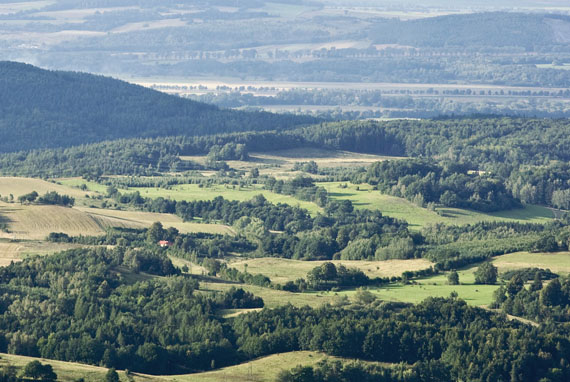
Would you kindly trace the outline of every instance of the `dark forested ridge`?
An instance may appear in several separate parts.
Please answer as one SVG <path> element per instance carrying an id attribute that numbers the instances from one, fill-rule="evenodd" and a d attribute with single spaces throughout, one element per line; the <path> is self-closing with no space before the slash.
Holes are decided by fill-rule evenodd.
<path id="1" fill-rule="evenodd" d="M 279 115 L 268 113 L 223 110 L 214 106 L 183 99 L 110 78 L 80 73 L 43 70 L 33 66 L 12 62 L 0 62 L 0 152 L 9 152 L 39 148 L 65 147 L 119 138 L 214 134 L 223 132 L 280 129 L 288 128 L 316 121 L 310 117 Z"/>

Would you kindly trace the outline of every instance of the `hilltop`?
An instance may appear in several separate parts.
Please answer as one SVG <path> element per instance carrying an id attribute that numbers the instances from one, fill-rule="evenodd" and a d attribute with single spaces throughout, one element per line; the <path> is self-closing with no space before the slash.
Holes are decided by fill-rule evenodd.
<path id="1" fill-rule="evenodd" d="M 315 121 L 315 118 L 279 115 L 269 113 L 226 110 L 210 105 L 180 98 L 111 78 L 83 73 L 44 70 L 30 65 L 13 62 L 0 62 L 0 153 L 43 148 L 65 147 L 121 138 L 171 136 L 176 135 L 202 135 L 238 131 L 284 129 Z"/>

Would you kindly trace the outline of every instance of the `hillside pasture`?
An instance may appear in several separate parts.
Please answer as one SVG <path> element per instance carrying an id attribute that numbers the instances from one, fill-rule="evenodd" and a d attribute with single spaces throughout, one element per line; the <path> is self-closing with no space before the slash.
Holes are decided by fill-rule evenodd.
<path id="1" fill-rule="evenodd" d="M 118 370 L 120 381 L 151 382 L 216 382 L 229 381 L 244 382 L 248 381 L 265 382 L 273 382 L 281 370 L 287 370 L 299 365 L 308 366 L 314 365 L 324 360 L 338 360 L 342 362 L 350 362 L 350 360 L 331 356 L 319 352 L 305 351 L 297 351 L 293 352 L 281 353 L 259 358 L 246 363 L 241 364 L 201 373 L 178 375 L 163 375 L 157 376 L 131 372 L 128 377 L 124 371 Z M 0 353 L 0 367 L 10 365 L 22 368 L 31 361 L 37 360 L 44 364 L 50 364 L 58 377 L 58 381 L 70 382 L 82 379 L 86 382 L 95 382 L 104 381 L 108 368 L 87 365 L 78 363 L 60 361 Z M 372 364 L 377 364 L 387 367 L 392 365 L 384 363 L 370 362 Z"/>
<path id="2" fill-rule="evenodd" d="M 190 375 L 177 376 L 175 380 L 185 382 L 211 382 L 234 381 L 239 382 L 244 381 L 271 382 L 275 381 L 278 374 L 283 370 L 288 370 L 299 365 L 310 366 L 326 359 L 340 359 L 328 356 L 322 353 L 306 351 L 291 352 L 276 354 L 254 360 L 240 365 L 232 366 L 212 371 Z"/>
<path id="3" fill-rule="evenodd" d="M 0 177 L 0 194 L 3 198 L 9 196 L 11 193 L 16 201 L 19 196 L 35 191 L 41 195 L 52 191 L 71 196 L 77 199 L 85 198 L 88 195 L 93 196 L 94 194 L 91 190 L 83 191 L 79 189 L 60 184 L 49 182 L 41 179 L 16 177 Z"/>
<path id="4" fill-rule="evenodd" d="M 230 167 L 238 170 L 249 171 L 254 168 L 258 168 L 261 175 L 266 175 L 278 178 L 292 178 L 301 172 L 293 171 L 294 163 L 314 161 L 321 168 L 354 167 L 364 167 L 378 161 L 400 159 L 404 159 L 401 157 L 396 157 L 356 153 L 347 151 L 312 148 L 307 147 L 267 152 L 250 152 L 248 161 L 226 161 Z M 206 163 L 207 156 L 182 156 L 181 159 L 196 162 L 203 164 Z"/>
<path id="5" fill-rule="evenodd" d="M 418 303 L 429 297 L 449 297 L 452 292 L 457 292 L 458 297 L 466 301 L 469 305 L 480 306 L 486 306 L 493 301 L 493 292 L 500 286 L 496 285 L 478 285 L 474 283 L 475 279 L 474 273 L 478 266 L 472 266 L 462 270 L 458 270 L 460 285 L 448 285 L 447 277 L 447 273 L 437 275 L 416 280 L 410 284 L 396 283 L 392 283 L 381 287 L 367 288 L 372 293 L 379 299 L 387 301 L 394 301 L 410 303 Z M 340 295 L 347 295 L 349 299 L 353 299 L 355 294 L 354 290 L 337 292 Z M 333 293 L 328 292 L 323 294 L 327 297 Z"/>
<path id="6" fill-rule="evenodd" d="M 106 227 L 102 222 L 75 208 L 70 208 L 58 206 L 32 205 L 25 205 L 0 203 L 0 213 L 7 222 L 8 232 L 0 232 L 0 237 L 9 239 L 30 240 L 43 240 L 50 232 L 63 232 L 69 235 L 96 235 L 103 234 Z M 124 224 L 125 227 L 129 225 Z"/>
<path id="7" fill-rule="evenodd" d="M 501 271 L 513 270 L 525 268 L 535 268 L 549 269 L 554 273 L 566 275 L 570 274 L 570 252 L 546 253 L 517 252 L 496 257 L 493 260 L 493 264 Z"/>
<path id="8" fill-rule="evenodd" d="M 200 291 L 203 293 L 216 293 L 228 290 L 233 287 L 241 288 L 263 299 L 266 308 L 274 308 L 288 304 L 298 307 L 309 306 L 315 308 L 319 307 L 325 304 L 332 304 L 335 300 L 334 294 L 320 293 L 294 293 L 252 285 L 227 282 L 200 281 Z"/>
<path id="9" fill-rule="evenodd" d="M 321 265 L 327 261 L 306 261 L 276 258 L 253 258 L 255 259 L 240 260 L 230 263 L 230 266 L 244 272 L 247 264 L 247 272 L 253 274 L 262 274 L 268 277 L 274 282 L 283 284 L 288 281 L 294 281 L 300 278 L 306 278 L 308 272 L 314 268 Z M 429 261 L 424 259 L 412 259 L 410 260 L 363 261 L 347 260 L 331 260 L 336 266 L 343 265 L 348 268 L 357 268 L 361 270 L 370 278 L 379 277 L 384 277 L 401 276 L 404 271 L 415 271 L 428 268 L 434 264 Z"/>
<path id="10" fill-rule="evenodd" d="M 419 206 L 405 199 L 383 194 L 379 191 L 373 190 L 371 185 L 365 184 L 354 185 L 348 182 L 323 182 L 317 184 L 328 190 L 330 198 L 339 200 L 346 199 L 351 200 L 356 208 L 379 209 L 384 215 L 407 221 L 413 229 L 419 229 L 429 224 L 441 223 L 458 225 L 471 224 L 483 221 L 517 221 L 527 223 L 545 223 L 551 220 L 554 216 L 552 211 L 545 207 L 529 205 L 524 208 L 487 213 L 463 209 L 443 207 L 438 207 L 435 212 Z"/>
<path id="11" fill-rule="evenodd" d="M 283 203 L 308 209 L 311 214 L 323 211 L 315 203 L 298 200 L 291 196 L 274 193 L 267 190 L 263 190 L 261 185 L 254 185 L 246 187 L 242 187 L 226 185 L 214 185 L 210 187 L 200 187 L 196 184 L 174 185 L 171 189 L 136 187 L 132 187 L 127 190 L 120 190 L 127 192 L 139 191 L 142 197 L 156 198 L 160 197 L 169 198 L 175 200 L 184 200 L 188 201 L 201 200 L 211 200 L 219 196 L 229 200 L 246 201 L 251 200 L 255 195 L 263 194 L 266 199 L 273 203 Z"/>
<path id="12" fill-rule="evenodd" d="M 0 266 L 4 266 L 9 265 L 12 261 L 15 262 L 20 261 L 24 258 L 31 255 L 46 255 L 77 247 L 77 245 L 64 243 L 55 243 L 40 241 L 20 241 L 0 240 Z"/>

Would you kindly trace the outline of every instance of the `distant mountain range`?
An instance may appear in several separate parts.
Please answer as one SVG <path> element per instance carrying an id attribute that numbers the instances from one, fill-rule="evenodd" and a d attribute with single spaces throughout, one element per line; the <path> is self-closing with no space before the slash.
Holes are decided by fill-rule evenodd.
<path id="1" fill-rule="evenodd" d="M 249 112 L 221 109 L 215 106 L 184 99 L 110 78 L 82 73 L 44 70 L 30 65 L 13 62 L 0 62 L 0 153 L 41 148 L 65 147 L 121 138 L 216 134 L 227 132 L 289 129 L 300 125 L 316 122 L 315 118 L 257 112 Z"/>

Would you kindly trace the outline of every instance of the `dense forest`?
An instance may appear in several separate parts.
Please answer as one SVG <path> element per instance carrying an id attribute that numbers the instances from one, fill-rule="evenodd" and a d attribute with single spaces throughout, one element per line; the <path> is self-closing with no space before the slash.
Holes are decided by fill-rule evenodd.
<path id="1" fill-rule="evenodd" d="M 12 62 L 0 62 L 0 75 L 1 79 L 0 99 L 0 152 L 9 152 L 39 148 L 64 147 L 120 138 L 215 134 L 225 132 L 251 130 L 284 129 L 317 121 L 310 117 L 224 110 L 214 106 L 183 99 L 107 77 L 71 72 L 46 71 L 33 66 Z"/>

